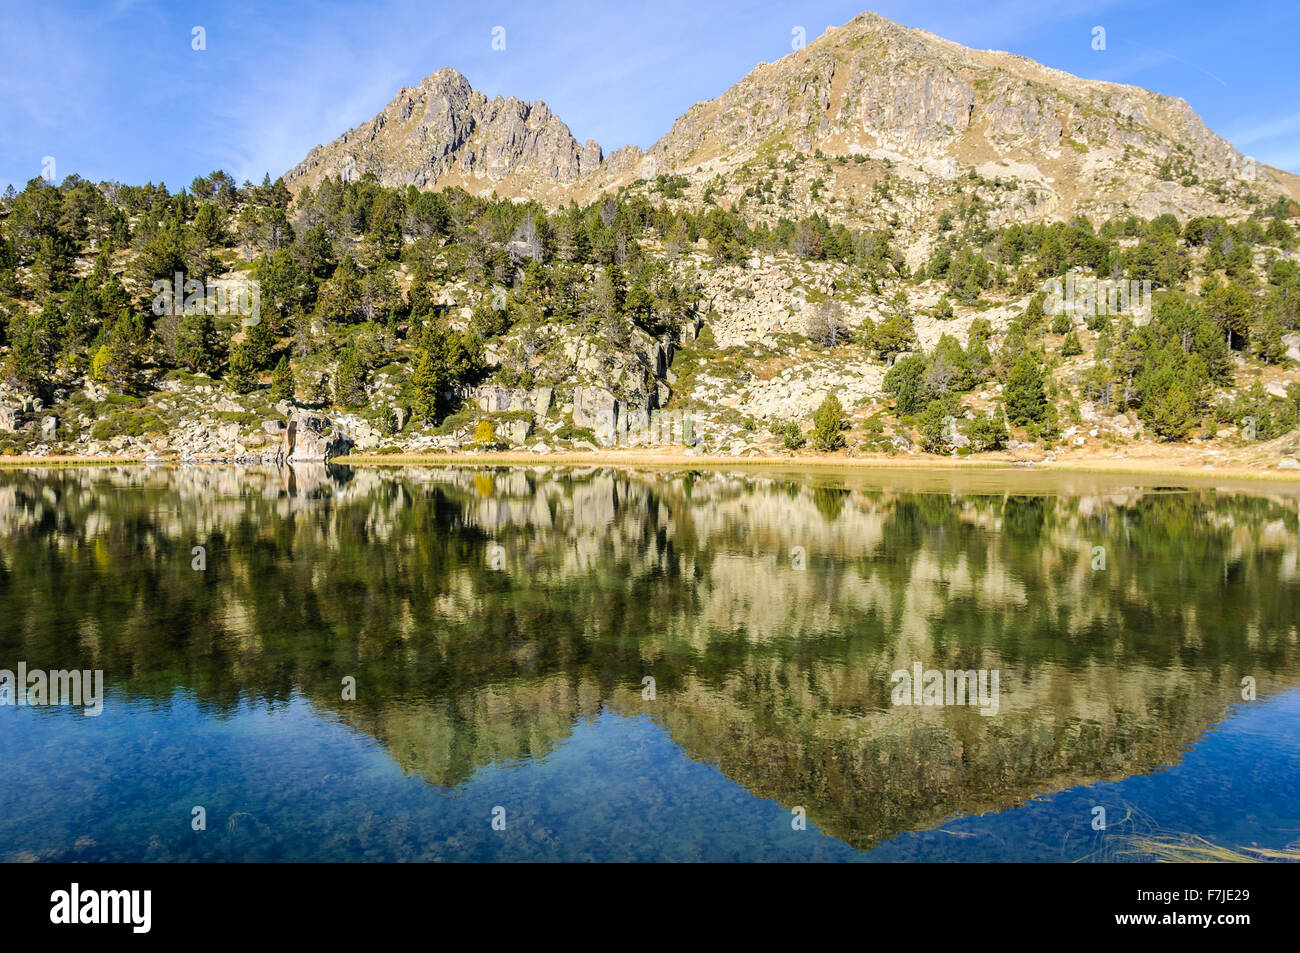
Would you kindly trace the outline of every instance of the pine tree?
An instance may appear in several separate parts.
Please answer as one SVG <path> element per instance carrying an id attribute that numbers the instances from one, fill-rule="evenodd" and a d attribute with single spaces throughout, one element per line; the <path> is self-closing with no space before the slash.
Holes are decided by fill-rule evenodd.
<path id="1" fill-rule="evenodd" d="M 885 375 L 882 384 L 883 390 L 894 395 L 896 412 L 901 415 L 910 415 L 920 409 L 924 400 L 923 379 L 926 367 L 925 357 L 913 354 L 898 359 Z"/>
<path id="2" fill-rule="evenodd" d="M 1039 357 L 1031 352 L 1023 352 L 1010 369 L 1004 391 L 1004 397 L 1007 416 L 1011 423 L 1016 426 L 1038 423 L 1045 419 L 1047 411 L 1047 400 L 1044 388 L 1044 376 Z"/>
<path id="3" fill-rule="evenodd" d="M 440 418 L 445 410 L 445 394 L 475 378 L 481 369 L 482 359 L 470 335 L 458 333 L 432 323 L 426 325 L 421 336 L 420 348 L 412 376 L 414 395 L 412 406 L 414 413 L 426 422 L 431 423 Z"/>
<path id="4" fill-rule="evenodd" d="M 358 320 L 361 316 L 361 277 L 351 256 L 345 256 L 335 271 L 333 276 L 321 286 L 317 304 L 319 312 L 326 321 L 338 323 L 350 323 Z"/>
<path id="5" fill-rule="evenodd" d="M 978 413 L 968 426 L 966 434 L 974 451 L 979 452 L 1001 449 L 1005 444 L 1009 436 L 1001 408 L 996 406 L 990 414 Z"/>
<path id="6" fill-rule="evenodd" d="M 1184 439 L 1198 421 L 1195 404 L 1184 385 L 1175 382 L 1162 392 L 1154 395 L 1148 410 L 1144 415 L 1150 423 L 1153 429 L 1162 439 L 1171 441 Z"/>
<path id="7" fill-rule="evenodd" d="M 226 381 L 228 385 L 236 394 L 248 394 L 257 388 L 258 384 L 256 373 L 257 368 L 246 352 L 242 344 L 233 348 L 231 352 L 226 373 Z"/>
<path id="8" fill-rule="evenodd" d="M 949 390 L 958 392 L 970 390 L 976 382 L 967 353 L 962 348 L 959 342 L 952 335 L 943 334 L 936 346 L 926 375 L 928 382 L 942 382 Z M 944 396 L 939 387 L 930 387 L 936 397 Z"/>
<path id="9" fill-rule="evenodd" d="M 1284 330 L 1277 318 L 1270 314 L 1260 321 L 1252 336 L 1252 342 L 1257 355 L 1262 362 L 1269 364 L 1279 364 L 1285 359 L 1286 351 L 1286 345 L 1282 338 Z"/>
<path id="10" fill-rule="evenodd" d="M 347 409 L 354 409 L 364 404 L 366 397 L 365 382 L 365 371 L 355 342 L 349 342 L 340 359 L 335 376 L 335 400 L 338 405 Z"/>
<path id="11" fill-rule="evenodd" d="M 274 331 L 268 321 L 259 320 L 245 328 L 245 335 L 243 344 L 247 357 L 259 371 L 271 365 L 277 339 Z"/>
<path id="12" fill-rule="evenodd" d="M 29 282 L 38 298 L 60 291 L 67 283 L 72 273 L 74 250 L 70 243 L 59 234 L 51 234 L 42 238 L 33 258 L 29 275 Z"/>
<path id="13" fill-rule="evenodd" d="M 227 239 L 223 212 L 213 202 L 203 202 L 198 205 L 193 224 L 193 233 L 205 249 L 223 245 Z"/>
<path id="14" fill-rule="evenodd" d="M 106 336 L 92 359 L 91 370 L 92 377 L 122 393 L 135 393 L 140 389 L 142 367 L 141 348 L 146 337 L 143 325 L 128 312 L 123 312 Z"/>
<path id="15" fill-rule="evenodd" d="M 834 393 L 829 393 L 815 412 L 813 418 L 813 424 L 811 436 L 813 445 L 816 449 L 826 452 L 834 451 L 844 446 L 845 439 L 842 431 L 849 425 L 840 402 Z"/>
<path id="16" fill-rule="evenodd" d="M 446 383 L 440 364 L 436 361 L 428 348 L 421 348 L 411 379 L 414 396 L 412 403 L 414 413 L 426 423 L 433 423 L 439 415 L 442 402 L 442 395 Z"/>
<path id="17" fill-rule="evenodd" d="M 887 359 L 910 348 L 916 341 L 916 335 L 911 319 L 905 315 L 895 314 L 878 324 L 873 335 L 873 343 L 881 359 Z"/>
<path id="18" fill-rule="evenodd" d="M 918 417 L 918 429 L 922 446 L 927 452 L 939 454 L 948 454 L 952 450 L 948 422 L 949 416 L 945 404 L 939 400 L 932 400 L 927 404 Z"/>
<path id="19" fill-rule="evenodd" d="M 273 372 L 271 386 L 271 396 L 273 401 L 292 401 L 295 396 L 297 385 L 290 363 L 286 357 L 281 357 Z"/>
<path id="20" fill-rule="evenodd" d="M 218 358 L 217 347 L 217 334 L 213 318 L 204 311 L 196 311 L 185 314 L 181 319 L 176 333 L 175 356 L 178 363 L 186 366 L 196 372 L 212 373 L 216 370 Z"/>
<path id="21" fill-rule="evenodd" d="M 1240 286 L 1234 283 L 1214 290 L 1205 298 L 1204 309 L 1206 316 L 1215 321 L 1229 347 L 1236 348 L 1241 346 L 1248 338 L 1255 308 L 1255 303 L 1251 296 Z"/>
<path id="22" fill-rule="evenodd" d="M 5 381 L 22 388 L 35 388 L 42 380 L 45 363 L 41 355 L 41 346 L 36 321 L 21 311 L 10 318 L 9 333 L 10 352 L 5 364 Z"/>
<path id="23" fill-rule="evenodd" d="M 992 368 L 993 360 L 984 337 L 972 334 L 968 341 L 966 352 L 973 377 L 977 383 L 986 380 Z"/>

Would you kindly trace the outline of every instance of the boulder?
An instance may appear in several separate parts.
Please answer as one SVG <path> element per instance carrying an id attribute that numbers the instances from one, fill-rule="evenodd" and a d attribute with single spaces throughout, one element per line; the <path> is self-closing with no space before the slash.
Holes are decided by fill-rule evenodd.
<path id="1" fill-rule="evenodd" d="M 531 392 L 533 406 L 531 408 L 534 414 L 540 417 L 544 417 L 548 414 L 553 398 L 553 389 L 548 386 L 535 387 Z"/>
<path id="2" fill-rule="evenodd" d="M 949 417 L 946 421 L 946 426 L 947 430 L 946 437 L 949 444 L 955 449 L 966 448 L 970 446 L 970 441 L 958 428 L 956 419 Z"/>
<path id="3" fill-rule="evenodd" d="M 478 405 L 481 410 L 489 413 L 509 410 L 511 390 L 498 386 L 486 385 L 476 389 L 475 396 Z"/>
<path id="4" fill-rule="evenodd" d="M 612 442 L 618 423 L 620 402 L 608 391 L 599 387 L 575 387 L 573 395 L 573 423 L 575 427 L 591 429 L 596 435 L 599 442 L 605 443 Z"/>
<path id="5" fill-rule="evenodd" d="M 19 417 L 19 412 L 17 408 L 8 406 L 0 406 L 0 430 L 7 431 L 14 431 L 18 429 Z"/>
<path id="6" fill-rule="evenodd" d="M 290 418 L 284 437 L 282 455 L 288 462 L 323 462 L 347 452 L 352 446 L 351 440 L 335 430 L 328 418 L 310 414 L 301 414 Z"/>
<path id="7" fill-rule="evenodd" d="M 482 411 L 490 413 L 508 411 L 528 411 L 540 417 L 547 415 L 552 399 L 552 387 L 537 387 L 530 390 L 512 389 L 496 385 L 484 385 L 470 391 L 470 396 Z"/>
<path id="8" fill-rule="evenodd" d="M 514 445 L 521 445 L 525 443 L 532 429 L 532 423 L 524 419 L 510 419 L 498 422 L 495 431 L 496 435 Z"/>
<path id="9" fill-rule="evenodd" d="M 650 444 L 650 414 L 645 410 L 638 408 L 627 409 L 621 416 L 618 425 L 619 444 L 626 446 L 636 446 Z"/>

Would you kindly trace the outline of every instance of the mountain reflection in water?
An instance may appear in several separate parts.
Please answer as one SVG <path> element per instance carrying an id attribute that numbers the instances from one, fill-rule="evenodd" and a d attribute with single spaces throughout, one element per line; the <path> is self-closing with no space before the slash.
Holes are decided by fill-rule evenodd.
<path id="1" fill-rule="evenodd" d="M 1131 824 L 1129 795 L 1143 790 L 1142 815 L 1241 843 L 1286 845 L 1300 829 L 1298 502 L 1294 488 L 1261 486 L 1245 491 L 1141 486 L 1132 479 L 734 473 L 541 468 L 315 468 L 107 468 L 0 472 L 0 667 L 103 669 L 110 695 L 103 718 L 0 707 L 0 858 L 127 859 L 305 858 L 525 859 L 976 858 L 1076 859 L 1099 851 L 1090 805 Z M 925 669 L 998 672 L 998 714 L 982 718 L 978 707 L 894 706 L 892 672 Z M 1267 786 L 1247 810 L 1242 746 L 1209 736 L 1265 715 Z M 1042 849 L 1003 848 L 988 815 L 1032 822 Z M 504 791 L 523 837 L 493 840 L 489 812 Z M 190 807 L 212 801 L 213 832 L 191 833 Z M 790 808 L 805 809 L 810 830 L 792 830 Z M 202 545 L 207 569 L 191 569 L 192 547 Z M 1243 677 L 1254 678 L 1258 700 L 1243 701 Z M 356 700 L 344 700 L 344 679 L 355 678 Z M 1218 795 L 1192 810 L 1195 791 Z M 709 792 L 713 814 L 690 794 Z M 615 849 L 618 830 L 638 832 Z"/>

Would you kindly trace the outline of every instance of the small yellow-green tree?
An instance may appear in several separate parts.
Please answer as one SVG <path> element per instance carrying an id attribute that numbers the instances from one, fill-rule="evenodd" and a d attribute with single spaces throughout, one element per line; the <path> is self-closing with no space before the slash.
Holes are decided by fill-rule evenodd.
<path id="1" fill-rule="evenodd" d="M 492 446 L 496 440 L 494 427 L 490 420 L 483 419 L 477 425 L 472 438 L 475 445 L 482 448 Z"/>
<path id="2" fill-rule="evenodd" d="M 843 431 L 849 424 L 840 402 L 834 394 L 830 392 L 814 413 L 811 437 L 815 449 L 828 452 L 836 450 L 844 446 L 845 442 Z"/>

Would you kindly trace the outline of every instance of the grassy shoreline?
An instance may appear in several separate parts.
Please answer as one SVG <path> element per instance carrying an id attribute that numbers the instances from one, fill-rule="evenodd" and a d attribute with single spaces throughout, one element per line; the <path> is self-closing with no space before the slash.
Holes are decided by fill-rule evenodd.
<path id="1" fill-rule="evenodd" d="M 1008 472 L 1163 477 L 1175 477 L 1200 484 L 1237 480 L 1300 484 L 1300 471 L 1254 466 L 1229 465 L 1206 468 L 1200 460 L 1179 459 L 1177 454 L 1151 459 L 1024 460 L 1005 454 L 988 454 L 977 458 L 860 456 L 800 453 L 746 457 L 618 450 L 601 452 L 580 451 L 543 454 L 512 452 L 408 454 L 355 454 L 332 459 L 331 464 L 363 467 L 438 466 L 492 467 L 509 466 L 589 466 L 681 470 L 706 468 L 844 471 Z M 96 457 L 57 455 L 34 457 L 0 455 L 0 469 L 114 466 L 133 465 L 176 466 L 176 460 L 160 461 L 128 456 Z M 195 461 L 197 465 L 234 465 L 225 460 Z"/>

